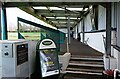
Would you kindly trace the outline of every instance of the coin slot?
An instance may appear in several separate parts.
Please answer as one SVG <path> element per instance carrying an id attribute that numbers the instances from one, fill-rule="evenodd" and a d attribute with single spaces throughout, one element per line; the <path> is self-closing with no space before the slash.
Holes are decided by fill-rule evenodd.
<path id="1" fill-rule="evenodd" d="M 3 54 L 6 56 L 8 56 L 10 54 L 7 52 Z"/>
<path id="2" fill-rule="evenodd" d="M 5 46 L 5 48 L 8 48 L 8 46 Z"/>

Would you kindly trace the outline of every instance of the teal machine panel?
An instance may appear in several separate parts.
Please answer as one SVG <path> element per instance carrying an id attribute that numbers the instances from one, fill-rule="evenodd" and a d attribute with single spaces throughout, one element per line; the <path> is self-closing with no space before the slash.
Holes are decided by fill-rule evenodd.
<path id="1" fill-rule="evenodd" d="M 39 42 L 37 46 L 37 50 L 36 55 L 38 56 L 36 56 L 38 60 L 37 62 L 37 65 L 40 65 L 38 66 L 37 67 L 37 72 L 38 76 L 42 76 L 39 78 L 46 79 L 58 79 L 59 73 L 59 69 L 58 54 L 56 48 L 56 46 L 54 42 L 50 39 L 43 39 L 43 40 Z"/>

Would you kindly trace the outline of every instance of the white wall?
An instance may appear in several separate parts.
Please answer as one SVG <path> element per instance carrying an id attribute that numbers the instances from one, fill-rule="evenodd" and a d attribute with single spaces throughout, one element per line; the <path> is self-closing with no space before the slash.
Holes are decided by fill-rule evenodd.
<path id="1" fill-rule="evenodd" d="M 87 44 L 91 47 L 103 53 L 105 53 L 105 47 L 104 46 L 103 38 L 102 35 L 106 36 L 106 32 L 97 32 L 97 33 L 85 33 L 85 42 L 88 39 Z M 88 39 L 89 38 L 89 39 Z"/>
<path id="2" fill-rule="evenodd" d="M 82 32 L 82 22 L 80 21 L 81 22 L 77 24 L 77 25 L 73 28 L 74 34 L 73 36 L 76 40 L 78 36 L 77 37 L 78 33 Z"/>
<path id="3" fill-rule="evenodd" d="M 78 25 L 78 33 L 82 32 L 82 26 L 81 22 L 82 24 L 81 20 L 80 23 Z"/>
<path id="4" fill-rule="evenodd" d="M 112 27 L 117 28 L 117 30 L 114 35 L 113 37 L 114 39 L 115 37 L 114 42 L 113 44 L 119 46 L 120 48 L 120 2 L 118 3 L 112 3 Z M 117 69 L 119 69 L 120 71 L 120 52 L 112 47 L 111 52 L 112 50 L 112 56 L 116 58 L 117 64 Z"/>
<path id="5" fill-rule="evenodd" d="M 120 46 L 120 2 L 118 3 L 117 4 L 117 45 Z"/>
<path id="6" fill-rule="evenodd" d="M 62 29 L 57 29 L 60 31 L 67 34 L 67 30 L 68 32 L 67 28 L 60 28 Z"/>
<path id="7" fill-rule="evenodd" d="M 116 38 L 116 42 L 117 40 L 116 45 L 120 46 L 120 2 L 118 3 L 112 3 L 112 21 L 111 19 L 112 23 L 112 27 L 115 28 L 117 28 L 117 31 L 115 36 L 117 39 Z"/>
<path id="8" fill-rule="evenodd" d="M 66 34 L 65 36 L 68 37 L 68 29 L 66 28 L 67 29 L 64 28 L 60 28 L 62 29 L 57 29 L 60 31 Z"/>
<path id="9" fill-rule="evenodd" d="M 115 69 L 117 68 L 117 62 L 116 58 L 110 57 L 109 58 L 105 56 L 104 57 L 104 66 L 105 70 L 110 69 L 114 70 Z"/>
<path id="10" fill-rule="evenodd" d="M 119 69 L 120 71 L 120 52 L 115 49 L 113 49 L 114 55 L 115 59 L 116 57 L 117 65 L 117 69 Z"/>
<path id="11" fill-rule="evenodd" d="M 112 31 L 111 34 L 111 43 L 112 45 L 116 45 L 117 41 L 116 33 L 118 33 L 116 31 Z M 111 53 L 112 53 L 112 52 L 111 51 Z"/>
<path id="12" fill-rule="evenodd" d="M 116 63 L 117 67 L 116 68 L 120 70 L 120 52 L 111 46 L 111 47 L 112 54 L 111 54 L 115 59 L 116 57 Z"/>
<path id="13" fill-rule="evenodd" d="M 36 57 L 35 59 L 36 55 L 36 44 L 37 46 L 38 41 L 28 41 L 28 53 L 29 67 L 29 76 L 34 73 L 35 69 L 35 61 Z"/>
<path id="14" fill-rule="evenodd" d="M 103 6 L 100 5 L 98 6 L 98 30 L 103 30 L 103 29 L 106 29 L 106 8 L 103 7 Z M 90 17 L 90 14 L 87 14 L 87 16 L 84 18 L 84 26 L 85 26 L 85 31 L 91 31 L 92 29 L 91 17 Z M 79 24 L 80 24 L 80 23 Z M 79 28 L 80 29 L 80 28 Z M 79 31 L 80 31 L 80 30 Z"/>
<path id="15" fill-rule="evenodd" d="M 97 50 L 103 53 L 105 53 L 105 49 L 103 41 L 103 39 L 102 35 L 104 35 L 106 38 L 106 32 L 97 32 L 95 33 L 85 33 L 85 41 L 89 38 L 88 42 L 87 43 L 88 45 Z M 102 7 L 104 6 L 99 5 L 98 8 L 98 30 L 101 30 L 106 29 L 106 8 Z M 85 27 L 85 31 L 91 31 L 92 29 L 92 27 L 90 15 L 89 13 L 84 19 Z M 113 33 L 112 37 L 115 37 Z"/>
<path id="16" fill-rule="evenodd" d="M 77 30 L 78 26 L 75 26 L 73 30 L 74 31 L 73 38 L 77 39 L 77 32 L 78 34 Z"/>
<path id="17" fill-rule="evenodd" d="M 104 47 L 103 36 L 102 35 L 104 35 L 104 37 L 106 37 L 106 32 L 96 32 L 96 33 L 85 33 L 85 42 L 88 39 L 87 44 L 93 48 L 103 53 L 105 53 L 105 46 Z M 115 38 L 115 31 L 112 31 L 111 43 L 114 44 L 116 43 L 116 38 Z M 82 36 L 82 35 L 81 35 Z M 89 38 L 89 39 L 88 38 Z M 105 41 L 106 42 L 106 41 Z"/>
<path id="18" fill-rule="evenodd" d="M 98 30 L 106 29 L 106 8 L 102 7 L 104 6 L 99 5 L 98 10 Z"/>
<path id="19" fill-rule="evenodd" d="M 91 31 L 92 29 L 91 18 L 89 13 L 84 19 L 84 23 L 85 31 Z"/>
<path id="20" fill-rule="evenodd" d="M 2 78 L 2 49 L 1 51 L 2 47 L 2 44 L 0 44 L 0 79 Z"/>
<path id="21" fill-rule="evenodd" d="M 111 24 L 113 28 L 116 28 L 117 26 L 117 15 L 116 17 L 117 11 L 117 6 L 115 4 L 117 3 L 112 3 L 112 14 L 111 19 L 112 17 L 111 21 L 112 23 Z"/>

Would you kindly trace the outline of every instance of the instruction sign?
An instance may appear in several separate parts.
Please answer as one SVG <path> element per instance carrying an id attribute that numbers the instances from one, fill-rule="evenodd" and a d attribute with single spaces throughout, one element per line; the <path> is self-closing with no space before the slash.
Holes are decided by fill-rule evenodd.
<path id="1" fill-rule="evenodd" d="M 57 60 L 58 56 L 57 58 L 56 46 L 54 42 L 50 39 L 46 39 L 42 40 L 39 47 L 40 51 L 39 53 L 40 55 L 40 60 L 42 75 L 42 77 L 51 76 L 52 75 L 59 74 L 58 62 L 58 58 Z"/>

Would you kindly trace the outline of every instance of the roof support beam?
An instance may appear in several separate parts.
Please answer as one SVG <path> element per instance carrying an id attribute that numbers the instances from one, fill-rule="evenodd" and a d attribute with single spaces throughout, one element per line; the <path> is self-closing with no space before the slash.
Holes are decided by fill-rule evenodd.
<path id="1" fill-rule="evenodd" d="M 52 13 L 59 14 L 57 13 L 61 14 L 61 13 L 65 14 L 65 12 L 65 10 L 46 10 L 36 9 L 38 12 L 46 14 L 44 13 Z M 75 13 L 71 11 L 66 11 L 66 13 L 71 14 L 72 14 L 76 15 L 74 14 L 78 15 L 83 11 L 78 11 L 78 13 Z"/>
<path id="2" fill-rule="evenodd" d="M 63 13 L 40 13 L 40 15 L 45 15 L 47 17 L 54 17 L 52 16 L 56 15 L 56 17 L 64 17 L 68 16 L 77 17 L 79 16 L 79 14 L 75 14 Z"/>
<path id="3" fill-rule="evenodd" d="M 103 4 L 106 2 L 85 2 L 86 1 L 84 0 L 84 2 L 80 2 L 81 1 L 77 2 L 58 2 L 60 1 L 56 2 L 47 2 L 49 1 L 46 2 L 42 1 L 44 2 L 40 2 L 41 1 L 39 0 L 39 2 L 20 2 L 21 1 L 17 2 L 8 2 L 10 1 L 5 2 L 5 6 L 8 7 L 19 7 L 23 6 L 21 7 L 25 6 L 65 6 L 66 5 L 70 6 L 75 5 L 92 5 L 96 4 L 97 5 Z M 54 4 L 55 5 L 53 5 L 53 4 Z"/>
<path id="4" fill-rule="evenodd" d="M 58 29 L 64 28 L 67 29 L 67 26 L 62 26 L 58 27 Z"/>
<path id="5" fill-rule="evenodd" d="M 51 19 L 49 20 L 55 21 L 59 21 L 64 22 L 68 20 L 69 19 Z M 70 22 L 75 22 L 79 20 L 76 19 L 71 19 Z"/>
<path id="6" fill-rule="evenodd" d="M 50 21 L 49 21 L 44 17 L 40 16 L 42 15 L 37 14 L 33 8 L 29 7 L 19 7 L 20 9 L 28 13 L 41 20 L 55 27 L 57 26 L 55 25 Z"/>
<path id="7" fill-rule="evenodd" d="M 65 8 L 61 7 L 58 7 L 63 9 L 67 12 L 71 12 L 75 14 L 79 14 L 79 12 L 75 11 L 73 11 L 66 9 L 66 6 Z"/>

